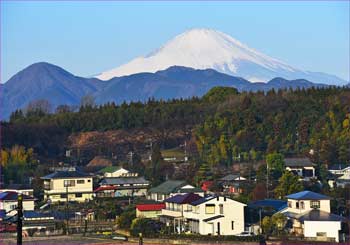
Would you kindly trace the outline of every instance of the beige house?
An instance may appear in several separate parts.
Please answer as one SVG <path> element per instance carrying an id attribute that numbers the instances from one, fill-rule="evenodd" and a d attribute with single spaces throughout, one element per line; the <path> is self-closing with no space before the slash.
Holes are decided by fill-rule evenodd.
<path id="1" fill-rule="evenodd" d="M 0 193 L 0 210 L 5 210 L 7 213 L 7 215 L 13 215 L 17 213 L 16 209 L 18 205 L 18 192 L 10 191 L 5 191 Z M 23 206 L 23 210 L 30 211 L 34 210 L 34 197 L 23 194 L 23 200 L 22 204 Z"/>
<path id="2" fill-rule="evenodd" d="M 163 203 L 157 203 L 153 204 L 140 204 L 136 205 L 136 217 L 139 218 L 145 218 L 158 219 L 158 217 L 161 213 L 163 211 L 161 210 L 165 208 L 165 204 Z"/>
<path id="3" fill-rule="evenodd" d="M 302 236 L 306 239 L 315 240 L 339 242 L 340 238 L 341 224 L 345 219 L 343 217 L 330 213 L 330 197 L 310 191 L 304 191 L 296 193 L 287 196 L 288 203 L 288 207 L 279 212 L 284 214 L 289 219 L 292 221 L 292 227 L 291 232 L 296 235 Z"/>
<path id="4" fill-rule="evenodd" d="M 107 178 L 114 177 L 136 177 L 139 175 L 136 173 L 132 173 L 128 170 L 123 168 L 124 167 L 116 166 L 109 166 L 104 168 L 100 170 L 99 169 L 99 173 L 103 174 L 103 177 L 109 177 Z"/>
<path id="5" fill-rule="evenodd" d="M 44 198 L 53 202 L 60 202 L 72 201 L 83 202 L 92 199 L 93 193 L 93 179 L 91 175 L 74 170 L 69 171 L 59 171 L 48 175 L 41 178 L 44 182 Z"/>

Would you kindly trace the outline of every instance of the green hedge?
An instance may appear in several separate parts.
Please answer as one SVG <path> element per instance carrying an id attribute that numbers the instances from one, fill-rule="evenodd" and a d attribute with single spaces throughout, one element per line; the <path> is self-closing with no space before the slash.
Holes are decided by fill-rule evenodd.
<path id="1" fill-rule="evenodd" d="M 202 235 L 196 234 L 168 234 L 170 235 L 162 234 L 152 234 L 154 235 L 148 234 L 143 234 L 144 237 L 151 238 L 169 239 L 180 240 L 202 241 L 236 241 L 253 242 L 257 242 L 261 241 L 265 238 L 264 237 L 260 235 L 250 236 L 236 236 L 232 235 L 224 236 Z"/>

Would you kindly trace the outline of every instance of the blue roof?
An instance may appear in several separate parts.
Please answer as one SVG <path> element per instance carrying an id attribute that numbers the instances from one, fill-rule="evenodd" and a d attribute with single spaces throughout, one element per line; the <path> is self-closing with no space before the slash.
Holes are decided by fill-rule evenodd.
<path id="1" fill-rule="evenodd" d="M 260 200 L 249 203 L 248 207 L 255 208 L 271 207 L 277 211 L 279 211 L 287 207 L 287 201 L 280 200 L 274 199 L 266 199 L 264 200 Z"/>
<path id="2" fill-rule="evenodd" d="M 171 197 L 163 201 L 166 202 L 171 203 L 184 204 L 191 203 L 201 198 L 202 197 L 197 194 L 193 193 L 188 193 L 186 194 L 179 194 Z"/>
<path id="3" fill-rule="evenodd" d="M 317 193 L 310 191 L 303 191 L 296 193 L 285 196 L 289 199 L 302 200 L 330 200 L 331 198 L 327 196 Z"/>
<path id="4" fill-rule="evenodd" d="M 42 179 L 53 179 L 70 178 L 76 178 L 93 177 L 88 174 L 83 172 L 82 172 L 74 170 L 75 171 L 58 171 L 47 175 L 43 177 L 40 178 Z"/>
<path id="5" fill-rule="evenodd" d="M 195 206 L 206 202 L 215 198 L 217 197 L 213 195 L 211 195 L 209 196 L 203 197 L 191 203 L 191 205 Z"/>
<path id="6" fill-rule="evenodd" d="M 25 218 L 29 219 L 34 218 L 47 218 L 52 217 L 54 216 L 48 213 L 42 213 L 34 211 L 26 210 L 23 212 L 24 219 Z"/>

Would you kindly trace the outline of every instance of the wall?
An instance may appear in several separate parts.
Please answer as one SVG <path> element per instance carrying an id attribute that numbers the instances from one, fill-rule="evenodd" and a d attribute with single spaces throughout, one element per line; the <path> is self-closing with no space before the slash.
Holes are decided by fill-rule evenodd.
<path id="1" fill-rule="evenodd" d="M 304 224 L 304 236 L 307 237 L 316 237 L 316 233 L 319 232 L 326 232 L 328 238 L 335 238 L 336 242 L 339 242 L 339 231 L 341 228 L 341 222 L 339 221 L 305 221 Z"/>

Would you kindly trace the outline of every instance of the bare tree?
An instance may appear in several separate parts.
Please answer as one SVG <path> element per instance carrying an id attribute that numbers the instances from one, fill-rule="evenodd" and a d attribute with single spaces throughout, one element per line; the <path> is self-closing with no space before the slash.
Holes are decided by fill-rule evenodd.
<path id="1" fill-rule="evenodd" d="M 49 114 L 51 112 L 52 108 L 52 106 L 48 100 L 44 99 L 37 99 L 39 100 L 34 100 L 30 102 L 26 108 L 26 113 L 36 112 L 40 112 L 45 114 Z"/>
<path id="2" fill-rule="evenodd" d="M 81 98 L 80 106 L 83 107 L 94 107 L 95 105 L 95 98 L 90 94 L 86 95 Z"/>

